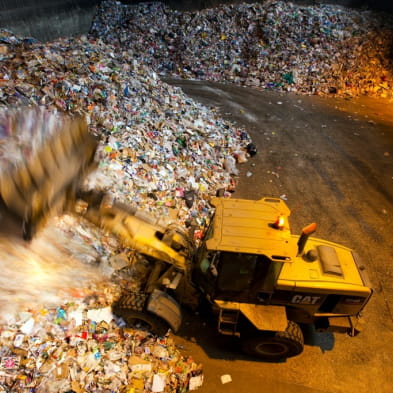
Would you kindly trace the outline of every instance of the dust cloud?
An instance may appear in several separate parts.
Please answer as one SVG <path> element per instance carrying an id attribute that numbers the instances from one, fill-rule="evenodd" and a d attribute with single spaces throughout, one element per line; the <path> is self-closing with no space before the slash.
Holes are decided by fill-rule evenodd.
<path id="1" fill-rule="evenodd" d="M 100 240 L 100 232 L 70 216 L 64 216 L 60 218 L 54 218 L 30 243 L 18 238 L 0 238 L 0 323 L 11 323 L 18 312 L 25 311 L 31 308 L 57 306 L 74 297 L 83 297 L 87 288 L 109 279 L 111 272 L 107 264 L 102 263 L 110 252 L 109 241 L 107 238 L 106 248 Z"/>

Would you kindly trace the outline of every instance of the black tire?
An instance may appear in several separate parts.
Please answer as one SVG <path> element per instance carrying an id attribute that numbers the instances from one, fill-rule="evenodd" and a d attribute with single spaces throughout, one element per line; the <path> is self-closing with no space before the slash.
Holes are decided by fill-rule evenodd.
<path id="1" fill-rule="evenodd" d="M 115 315 L 122 318 L 128 327 L 136 328 L 142 330 L 148 331 L 158 336 L 163 336 L 168 332 L 169 326 L 163 319 L 145 310 L 145 306 L 147 298 L 146 294 L 138 292 L 132 292 L 124 295 L 113 305 L 112 310 Z"/>
<path id="2" fill-rule="evenodd" d="M 270 361 L 277 361 L 298 355 L 303 351 L 304 345 L 304 339 L 303 334 L 299 326 L 294 322 L 288 320 L 288 326 L 285 332 L 257 332 L 253 336 L 242 339 L 242 349 L 246 354 Z"/>

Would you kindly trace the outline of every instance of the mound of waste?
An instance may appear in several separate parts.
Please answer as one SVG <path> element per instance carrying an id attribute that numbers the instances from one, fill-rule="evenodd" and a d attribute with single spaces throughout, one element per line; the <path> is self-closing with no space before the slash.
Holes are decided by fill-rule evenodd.
<path id="1" fill-rule="evenodd" d="M 393 30 L 392 15 L 331 5 L 302 6 L 287 2 L 269 0 L 253 4 L 223 5 L 219 7 L 190 12 L 173 11 L 161 3 L 141 3 L 137 5 L 127 5 L 113 1 L 102 1 L 91 29 L 91 34 L 115 45 L 132 50 L 136 57 L 163 75 L 174 75 L 186 78 L 236 83 L 257 88 L 313 94 L 336 94 L 348 96 L 366 95 L 389 98 L 393 98 Z"/>

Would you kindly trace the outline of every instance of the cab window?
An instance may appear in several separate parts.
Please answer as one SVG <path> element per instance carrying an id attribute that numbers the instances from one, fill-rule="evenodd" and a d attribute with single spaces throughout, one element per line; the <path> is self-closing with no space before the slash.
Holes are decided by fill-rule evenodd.
<path id="1" fill-rule="evenodd" d="M 258 255 L 236 253 L 222 252 L 219 265 L 218 266 L 218 277 L 217 286 L 220 291 L 232 291 L 239 292 L 248 289 L 253 279 L 255 269 Z"/>

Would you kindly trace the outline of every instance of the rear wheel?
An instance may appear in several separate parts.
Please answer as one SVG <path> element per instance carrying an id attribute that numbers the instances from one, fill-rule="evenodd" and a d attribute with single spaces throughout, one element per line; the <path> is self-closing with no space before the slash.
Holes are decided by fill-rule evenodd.
<path id="1" fill-rule="evenodd" d="M 295 356 L 299 354 L 303 351 L 304 344 L 304 340 L 302 332 L 299 326 L 294 322 L 288 320 L 288 326 L 285 332 L 258 332 L 255 336 L 244 338 L 242 341 L 242 350 L 247 354 L 267 360 L 277 361 L 286 358 Z"/>
<path id="2" fill-rule="evenodd" d="M 169 326 L 163 319 L 149 312 L 144 309 L 147 297 L 145 293 L 133 292 L 132 293 L 128 293 L 121 297 L 113 306 L 113 313 L 117 316 L 122 318 L 128 327 L 133 327 L 142 330 L 148 331 L 159 336 L 163 336 L 168 332 Z"/>

